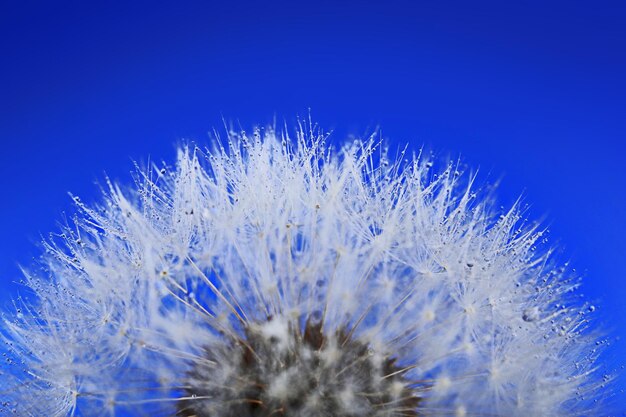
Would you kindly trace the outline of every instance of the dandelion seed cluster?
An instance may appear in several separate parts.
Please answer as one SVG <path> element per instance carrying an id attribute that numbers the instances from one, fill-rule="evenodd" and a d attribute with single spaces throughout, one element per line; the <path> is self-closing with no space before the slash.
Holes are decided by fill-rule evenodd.
<path id="1" fill-rule="evenodd" d="M 0 413 L 40 417 L 146 415 L 213 417 L 246 417 L 555 416 L 600 415 L 603 381 L 596 374 L 598 352 L 589 319 L 592 308 L 574 294 L 579 281 L 568 268 L 557 265 L 545 243 L 545 230 L 525 220 L 519 203 L 507 210 L 495 209 L 490 190 L 476 190 L 475 176 L 463 172 L 457 163 L 433 168 L 432 158 L 419 154 L 392 157 L 373 139 L 352 142 L 336 150 L 326 144 L 327 136 L 305 125 L 292 138 L 271 128 L 229 134 L 224 146 L 218 137 L 210 149 L 180 148 L 176 165 L 137 170 L 135 186 L 125 189 L 107 182 L 101 203 L 88 206 L 76 197 L 77 213 L 60 234 L 48 238 L 39 266 L 24 272 L 24 289 L 12 312 L 4 314 L 3 330 L 5 365 L 2 369 Z"/>

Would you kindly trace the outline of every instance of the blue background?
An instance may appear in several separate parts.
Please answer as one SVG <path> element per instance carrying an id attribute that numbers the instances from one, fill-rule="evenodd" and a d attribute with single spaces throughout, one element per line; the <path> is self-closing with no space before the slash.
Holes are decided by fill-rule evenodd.
<path id="1" fill-rule="evenodd" d="M 554 243 L 561 244 L 577 269 L 585 274 L 584 294 L 599 305 L 598 314 L 615 339 L 626 336 L 626 325 L 620 322 L 626 313 L 626 193 L 624 165 L 626 130 L 626 11 L 625 2 L 416 2 L 304 2 L 300 3 L 172 2 L 56 2 L 40 3 L 5 0 L 0 7 L 0 277 L 3 305 L 17 292 L 18 263 L 30 264 L 40 235 L 56 229 L 64 211 L 72 212 L 68 190 L 91 202 L 99 195 L 94 183 L 106 174 L 128 184 L 133 159 L 173 160 L 175 144 L 184 138 L 206 143 L 209 129 L 222 127 L 222 116 L 246 127 L 270 122 L 276 117 L 293 125 L 297 115 L 306 116 L 310 107 L 313 119 L 326 129 L 334 129 L 337 143 L 349 133 L 366 134 L 379 127 L 392 146 L 409 142 L 412 150 L 424 145 L 443 154 L 461 158 L 493 179 L 503 178 L 499 195 L 506 206 L 524 191 L 533 218 L 547 217 Z M 610 365 L 618 369 L 626 352 L 624 341 L 616 341 Z"/>

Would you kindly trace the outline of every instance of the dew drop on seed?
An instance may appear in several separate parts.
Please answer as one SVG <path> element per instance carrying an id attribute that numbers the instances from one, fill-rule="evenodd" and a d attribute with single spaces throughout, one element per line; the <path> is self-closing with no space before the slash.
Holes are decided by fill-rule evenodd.
<path id="1" fill-rule="evenodd" d="M 522 319 L 527 322 L 533 322 L 538 320 L 539 318 L 539 309 L 536 307 L 532 307 L 524 310 L 522 315 Z"/>

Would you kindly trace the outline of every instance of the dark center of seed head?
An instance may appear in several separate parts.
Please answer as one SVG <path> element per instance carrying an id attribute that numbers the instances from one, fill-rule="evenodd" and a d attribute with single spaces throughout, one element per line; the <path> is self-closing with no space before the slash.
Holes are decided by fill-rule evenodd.
<path id="1" fill-rule="evenodd" d="M 367 343 L 354 338 L 348 328 L 341 328 L 330 334 L 324 334 L 321 324 L 308 320 L 302 330 L 294 322 L 279 318 L 270 318 L 266 322 L 246 328 L 241 339 L 227 343 L 220 347 L 213 346 L 205 350 L 205 361 L 196 361 L 186 377 L 184 400 L 178 402 L 177 417 L 290 417 L 313 416 L 342 417 L 418 417 L 416 409 L 420 401 L 394 358 L 372 352 Z"/>

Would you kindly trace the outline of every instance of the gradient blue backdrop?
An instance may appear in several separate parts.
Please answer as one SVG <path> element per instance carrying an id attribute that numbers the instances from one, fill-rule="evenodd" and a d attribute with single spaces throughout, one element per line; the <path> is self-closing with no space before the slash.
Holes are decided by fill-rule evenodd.
<path id="1" fill-rule="evenodd" d="M 496 180 L 502 176 L 501 199 L 507 205 L 524 191 L 534 217 L 548 216 L 554 242 L 560 242 L 576 267 L 586 274 L 585 294 L 600 305 L 598 312 L 607 326 L 614 329 L 613 339 L 625 336 L 626 291 L 623 278 L 626 273 L 626 193 L 624 165 L 626 130 L 626 11 L 625 2 L 458 2 L 309 2 L 295 3 L 171 2 L 49 2 L 39 4 L 15 0 L 4 0 L 0 6 L 0 277 L 1 303 L 7 304 L 19 278 L 17 263 L 30 263 L 40 234 L 54 230 L 64 211 L 72 212 L 68 190 L 88 201 L 97 197 L 96 180 L 101 180 L 105 171 L 115 180 L 130 182 L 131 159 L 174 159 L 174 144 L 183 138 L 206 142 L 209 129 L 222 126 L 222 116 L 247 128 L 272 121 L 275 116 L 290 123 L 311 108 L 314 121 L 333 131 L 337 142 L 349 133 L 364 134 L 379 126 L 392 145 L 409 142 L 414 150 L 424 145 L 448 155 L 459 156 Z M 615 345 L 612 367 L 620 367 L 626 349 L 619 340 Z"/>

